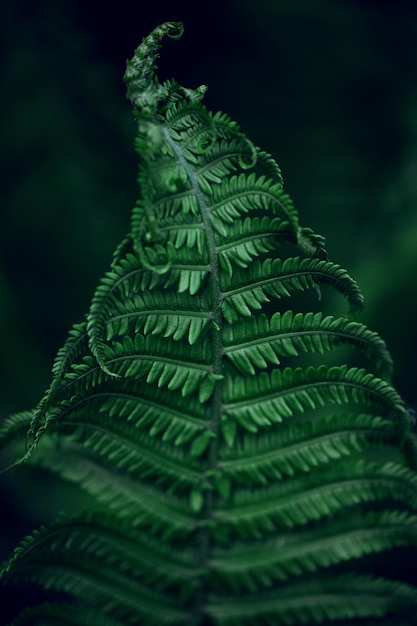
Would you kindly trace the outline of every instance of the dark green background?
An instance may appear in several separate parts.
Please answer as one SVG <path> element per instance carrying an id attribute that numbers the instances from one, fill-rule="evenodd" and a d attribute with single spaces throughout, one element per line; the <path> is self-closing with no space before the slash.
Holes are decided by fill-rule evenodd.
<path id="1" fill-rule="evenodd" d="M 126 1 L 106 3 L 37 0 L 33 3 L 10 2 L 0 8 L 1 47 L 1 106 L 0 347 L 0 417 L 35 405 L 49 383 L 52 362 L 72 323 L 82 319 L 99 278 L 107 269 L 114 249 L 129 227 L 129 215 L 138 193 L 136 182 L 137 158 L 133 149 L 134 128 L 122 80 L 126 58 L 155 25 L 167 20 L 184 20 L 186 30 L 181 42 L 165 41 L 159 64 L 162 79 L 174 77 L 185 86 L 209 85 L 206 105 L 229 113 L 254 143 L 273 154 L 282 169 L 286 186 L 299 211 L 301 222 L 326 236 L 331 259 L 344 265 L 360 283 L 367 302 L 362 320 L 385 338 L 395 360 L 395 384 L 411 406 L 417 402 L 415 375 L 417 288 L 417 3 L 397 1 L 391 3 L 347 0 L 214 0 L 210 3 Z M 14 542 L 37 521 L 48 517 L 59 491 L 43 476 L 45 490 L 36 490 L 33 484 L 15 475 L 2 477 L 7 521 L 0 556 L 5 556 Z M 335 298 L 336 311 L 343 312 L 344 303 Z"/>

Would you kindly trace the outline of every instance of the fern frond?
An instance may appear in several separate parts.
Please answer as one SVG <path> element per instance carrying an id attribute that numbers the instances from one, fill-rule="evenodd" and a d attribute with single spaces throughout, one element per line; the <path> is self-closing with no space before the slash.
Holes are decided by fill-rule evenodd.
<path id="1" fill-rule="evenodd" d="M 318 572 L 323 572 L 346 561 L 354 561 L 370 554 L 375 554 L 401 546 L 416 545 L 417 539 L 417 517 L 396 511 L 387 513 L 369 513 L 362 518 L 357 513 L 323 525 L 320 529 L 306 530 L 295 535 L 291 533 L 282 533 L 281 539 L 261 540 L 236 544 L 233 549 L 221 548 L 214 550 L 212 560 L 213 576 L 217 576 L 222 586 L 244 592 L 253 592 L 272 585 Z"/>
<path id="2" fill-rule="evenodd" d="M 68 339 L 62 348 L 58 352 L 52 370 L 53 378 L 52 389 L 54 389 L 54 384 L 55 382 L 58 389 L 65 375 L 70 369 L 73 363 L 79 361 L 85 353 L 86 349 L 87 331 L 86 324 L 85 322 L 77 324 L 70 330 Z"/>
<path id="3" fill-rule="evenodd" d="M 152 394 L 139 398 L 124 392 L 119 387 L 112 392 L 108 391 L 89 396 L 76 395 L 71 403 L 63 406 L 56 425 L 61 435 L 63 446 L 66 439 L 69 446 L 81 445 L 85 455 L 90 454 L 99 463 L 104 463 L 118 472 L 123 472 L 127 477 L 149 481 L 169 492 L 173 492 L 197 486 L 201 481 L 200 466 L 189 452 L 198 436 L 205 433 L 207 425 L 199 405 L 194 405 L 194 413 L 190 405 L 187 413 L 169 404 L 169 392 L 162 390 L 160 394 L 161 402 Z M 57 463 L 61 468 L 62 460 L 59 449 L 54 446 L 47 448 L 44 443 L 42 454 L 37 456 L 34 462 L 39 462 L 56 471 Z M 53 433 L 55 429 L 53 422 L 49 426 L 49 432 Z M 58 457 L 52 461 L 54 453 Z"/>
<path id="4" fill-rule="evenodd" d="M 222 181 L 211 190 L 211 200 L 213 228 L 221 234 L 226 234 L 228 230 L 228 225 L 232 224 L 236 218 L 240 218 L 246 214 L 253 211 L 260 212 L 259 218 L 265 212 L 275 214 L 283 221 L 288 224 L 293 233 L 298 233 L 298 219 L 292 202 L 288 195 L 282 190 L 282 185 L 265 178 L 264 176 L 256 177 L 254 173 L 246 174 L 242 173 Z"/>
<path id="5" fill-rule="evenodd" d="M 324 365 L 318 368 L 308 367 L 305 371 L 301 368 L 280 370 L 275 368 L 270 374 L 263 372 L 257 377 L 236 377 L 232 379 L 226 379 L 225 396 L 225 416 L 236 420 L 244 429 L 255 433 L 259 427 L 267 427 L 274 423 L 278 423 L 306 410 L 329 405 L 340 405 L 353 403 L 378 406 L 383 411 L 392 414 L 404 412 L 402 401 L 393 388 L 380 379 L 374 377 L 364 369 L 352 368 L 345 366 L 328 368 Z"/>
<path id="6" fill-rule="evenodd" d="M 404 507 L 415 513 L 417 509 L 416 479 L 414 474 L 397 463 L 365 463 L 356 458 L 354 463 L 344 460 L 334 463 L 331 468 L 320 467 L 307 476 L 297 476 L 289 483 L 282 482 L 257 488 L 255 495 L 250 488 L 236 488 L 231 501 L 224 501 L 219 507 L 215 517 L 219 520 L 218 538 L 237 534 L 241 539 L 259 539 L 272 533 L 295 528 L 334 517 L 341 512 L 360 506 L 363 514 L 363 506 L 388 501 L 398 507 Z"/>
<path id="7" fill-rule="evenodd" d="M 235 325 L 227 327 L 225 335 L 225 354 L 242 373 L 255 374 L 257 369 L 265 368 L 269 365 L 279 365 L 282 357 L 295 357 L 302 353 L 323 353 L 342 344 L 348 344 L 363 351 L 377 367 L 377 372 L 388 378 L 392 367 L 392 360 L 385 344 L 377 334 L 371 331 L 364 325 L 343 318 L 325 317 L 320 313 L 295 314 L 289 310 L 284 313 L 275 313 L 270 320 L 262 314 L 257 318 L 253 316 L 239 320 Z"/>
<path id="8" fill-rule="evenodd" d="M 170 550 L 171 567 L 167 565 L 163 549 L 158 567 L 156 555 L 159 545 L 155 542 L 141 545 L 136 533 L 132 533 L 127 526 L 109 516 L 85 514 L 74 521 L 62 516 L 49 528 L 42 528 L 26 538 L 17 550 L 5 574 L 7 580 L 26 581 L 35 580 L 46 588 L 76 595 L 89 606 L 100 607 L 103 614 L 127 624 L 135 624 L 144 619 L 150 624 L 173 624 L 182 619 L 186 622 L 190 619 L 183 607 L 178 593 L 181 588 L 179 577 L 182 568 L 183 579 L 191 579 L 195 570 L 190 555 L 179 552 L 177 565 Z M 145 561 L 149 546 L 152 546 L 152 567 Z M 155 600 L 163 590 L 166 598 L 159 603 Z"/>
<path id="9" fill-rule="evenodd" d="M 318 258 L 323 260 L 327 260 L 327 252 L 325 244 L 325 238 L 321 235 L 313 232 L 311 228 L 307 227 L 302 227 L 299 232 L 297 242 L 299 246 L 302 251 L 310 256 L 314 256 Z"/>
<path id="10" fill-rule="evenodd" d="M 3 583 L 34 582 L 60 594 L 57 601 L 22 611 L 14 625 L 155 626 L 288 626 L 311 625 L 414 626 L 417 621 L 416 587 L 370 574 L 374 560 L 388 558 L 397 548 L 417 555 L 417 440 L 401 398 L 388 382 L 392 361 L 381 337 L 349 318 L 361 310 L 364 300 L 356 283 L 341 266 L 328 261 L 323 238 L 300 224 L 293 203 L 284 191 L 280 171 L 272 157 L 255 146 L 226 114 L 208 112 L 201 102 L 206 88 L 188 89 L 171 80 L 160 84 L 153 70 L 163 36 L 180 37 L 183 25 L 167 22 L 145 38 L 127 67 L 125 78 L 138 129 L 140 199 L 133 210 L 130 231 L 118 247 L 110 267 L 95 292 L 86 320 L 73 327 L 53 366 L 52 383 L 35 410 L 10 417 L 0 429 L 1 445 L 27 435 L 25 461 L 55 473 L 85 490 L 87 512 L 62 517 L 28 536 L 0 571 Z M 346 318 L 303 309 L 302 291 L 317 290 L 317 309 L 323 284 L 345 297 L 349 308 Z M 315 365 L 318 357 L 343 345 L 367 359 L 367 367 Z"/>
<path id="11" fill-rule="evenodd" d="M 339 265 L 323 260 L 296 257 L 287 259 L 283 262 L 279 259 L 268 259 L 262 263 L 256 262 L 248 268 L 243 269 L 237 268 L 233 273 L 233 278 L 224 282 L 223 289 L 224 300 L 222 310 L 225 317 L 230 324 L 242 317 L 251 316 L 253 310 L 260 310 L 266 302 L 284 297 L 290 297 L 292 291 L 302 291 L 326 284 L 334 288 L 348 299 L 351 315 L 357 312 L 363 307 L 363 298 L 354 280 Z"/>
<path id="12" fill-rule="evenodd" d="M 351 457 L 354 464 L 359 453 L 366 453 L 370 455 L 372 450 L 383 450 L 385 459 L 390 459 L 390 446 L 395 457 L 401 435 L 397 434 L 395 425 L 390 420 L 381 418 L 378 414 L 352 414 L 344 412 L 330 415 L 319 411 L 317 415 L 307 415 L 305 419 L 281 424 L 275 429 L 270 428 L 252 435 L 248 433 L 242 440 L 237 439 L 233 446 L 225 445 L 222 452 L 219 468 L 232 484 L 240 485 L 263 485 L 294 476 L 301 473 L 309 473 L 323 466 L 332 465 L 337 461 Z"/>
<path id="13" fill-rule="evenodd" d="M 106 316 L 111 314 L 113 303 L 134 293 L 147 289 L 152 289 L 159 281 L 160 276 L 156 273 L 152 274 L 141 265 L 137 256 L 129 253 L 106 274 L 97 290 L 92 302 L 87 324 L 87 328 L 91 351 L 105 371 L 111 375 L 111 373 L 105 365 L 105 359 L 103 354 L 105 330 L 107 321 Z"/>
<path id="14" fill-rule="evenodd" d="M 230 231 L 227 243 L 218 246 L 220 264 L 225 273 L 231 276 L 233 274 L 232 263 L 240 267 L 246 268 L 256 258 L 269 251 L 274 250 L 281 242 L 279 238 L 287 236 L 288 227 L 288 223 L 280 221 L 279 219 L 259 218 L 251 218 L 247 217 L 242 221 L 236 219 L 230 227 Z"/>
<path id="15" fill-rule="evenodd" d="M 280 593 L 272 591 L 254 596 L 248 594 L 243 597 L 227 596 L 212 599 L 208 608 L 216 626 L 269 626 L 275 623 L 281 623 L 296 626 L 300 624 L 346 623 L 385 624 L 384 617 L 391 626 L 401 623 L 413 626 L 416 616 L 414 589 L 408 585 L 389 580 L 345 574 L 331 577 L 324 577 L 319 580 L 313 578 L 297 583 L 280 586 Z"/>
<path id="16" fill-rule="evenodd" d="M 33 411 L 22 411 L 22 412 L 9 416 L 1 426 L 0 429 L 0 449 L 8 445 L 16 438 L 23 439 L 28 430 L 33 418 Z"/>

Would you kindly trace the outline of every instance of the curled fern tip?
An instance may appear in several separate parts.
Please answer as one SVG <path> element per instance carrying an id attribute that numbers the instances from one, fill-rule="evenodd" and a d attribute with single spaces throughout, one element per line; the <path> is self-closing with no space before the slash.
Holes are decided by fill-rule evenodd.
<path id="1" fill-rule="evenodd" d="M 154 76 L 154 71 L 156 67 L 155 61 L 158 57 L 158 50 L 161 45 L 161 40 L 165 35 L 173 39 L 178 39 L 183 35 L 184 25 L 180 22 L 167 22 L 155 28 L 149 36 L 144 38 L 142 42 L 136 50 L 132 59 L 127 61 L 127 68 L 124 76 L 124 80 L 127 86 L 127 96 L 135 107 L 141 108 L 158 100 L 158 81 Z"/>

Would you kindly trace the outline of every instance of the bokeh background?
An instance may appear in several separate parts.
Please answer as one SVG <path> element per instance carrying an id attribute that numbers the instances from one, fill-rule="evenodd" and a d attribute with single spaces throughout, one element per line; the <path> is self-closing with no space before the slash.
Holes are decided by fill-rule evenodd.
<path id="1" fill-rule="evenodd" d="M 136 179 L 137 158 L 133 148 L 135 130 L 122 81 L 126 59 L 156 24 L 169 20 L 182 20 L 187 28 L 181 41 L 165 41 L 159 64 L 161 79 L 174 77 L 185 86 L 209 85 L 206 106 L 228 112 L 255 144 L 272 153 L 283 170 L 285 185 L 299 210 L 301 223 L 326 236 L 331 259 L 344 265 L 358 281 L 367 300 L 362 320 L 386 339 L 395 361 L 394 383 L 411 407 L 417 403 L 416 375 L 417 263 L 417 2 L 400 0 L 212 0 L 208 3 L 128 0 L 108 3 L 85 0 L 40 0 L 29 2 L 15 0 L 0 7 L 1 54 L 0 227 L 0 417 L 35 405 L 49 384 L 52 361 L 73 322 L 82 320 L 97 282 L 109 265 L 113 251 L 128 229 L 130 213 L 138 194 Z M 6 556 L 15 542 L 36 523 L 47 520 L 61 494 L 70 506 L 71 496 L 43 475 L 31 479 L 24 470 L 1 476 L 3 530 L 0 542 L 0 559 Z"/>

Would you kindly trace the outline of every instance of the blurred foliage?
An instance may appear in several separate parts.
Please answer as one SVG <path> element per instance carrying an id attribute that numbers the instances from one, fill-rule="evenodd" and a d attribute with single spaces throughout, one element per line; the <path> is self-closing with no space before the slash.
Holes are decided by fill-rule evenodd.
<path id="1" fill-rule="evenodd" d="M 57 348 L 64 340 L 69 326 L 85 314 L 95 283 L 108 265 L 111 252 L 126 231 L 131 207 L 135 197 L 135 161 L 132 148 L 133 132 L 129 109 L 118 87 L 120 77 L 113 77 L 112 69 L 88 59 L 88 39 L 67 20 L 64 12 L 56 6 L 26 17 L 17 14 L 16 5 L 10 4 L 1 10 L 7 14 L 1 19 L 3 44 L 2 93 L 8 95 L 1 100 L 2 139 L 1 160 L 2 184 L 1 276 L 1 335 L 2 355 L 8 355 L 1 362 L 1 405 L 3 410 L 15 410 L 32 406 L 48 383 L 51 361 Z"/>
<path id="2" fill-rule="evenodd" d="M 417 255 L 417 5 L 405 2 L 379 3 L 339 0 L 213 0 L 204 12 L 200 4 L 179 0 L 174 4 L 158 0 L 152 5 L 126 0 L 117 4 L 41 0 L 37 3 L 6 3 L 0 10 L 1 54 L 1 116 L 0 343 L 0 415 L 34 406 L 48 384 L 52 361 L 71 324 L 84 316 L 95 285 L 110 263 L 112 252 L 128 228 L 130 212 L 137 196 L 136 161 L 133 146 L 134 128 L 122 81 L 125 57 L 156 24 L 168 20 L 184 20 L 187 29 L 182 42 L 167 42 L 160 63 L 162 77 L 173 76 L 191 87 L 208 83 L 207 106 L 229 113 L 256 144 L 272 153 L 282 168 L 286 186 L 300 213 L 301 222 L 327 237 L 331 258 L 348 268 L 366 295 L 365 322 L 385 338 L 395 358 L 395 383 L 408 402 L 417 403 L 414 379 Z M 19 484 L 19 517 L 27 515 L 27 531 L 31 527 L 30 514 L 37 520 L 47 516 L 45 502 L 56 493 L 48 482 L 36 508 L 31 484 Z M 5 488 L 16 492 L 15 478 L 10 478 Z"/>
<path id="3" fill-rule="evenodd" d="M 333 2 L 329 0 L 280 0 L 276 2 L 269 0 L 234 0 L 234 4 L 252 30 L 250 47 L 254 54 L 225 69 L 224 80 L 230 75 L 245 85 L 235 116 L 259 145 L 273 153 L 282 167 L 287 190 L 294 200 L 302 221 L 326 236 L 331 258 L 346 267 L 358 281 L 365 295 L 366 309 L 362 320 L 382 334 L 392 351 L 396 367 L 394 381 L 408 402 L 416 402 L 414 352 L 417 347 L 414 325 L 417 309 L 417 7 L 414 3 Z"/>

